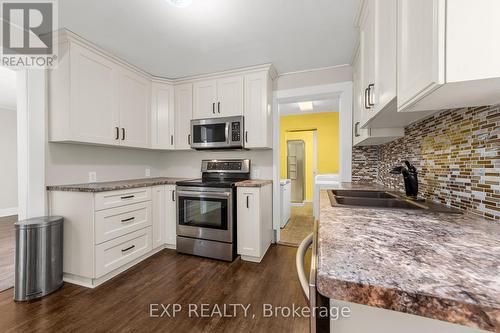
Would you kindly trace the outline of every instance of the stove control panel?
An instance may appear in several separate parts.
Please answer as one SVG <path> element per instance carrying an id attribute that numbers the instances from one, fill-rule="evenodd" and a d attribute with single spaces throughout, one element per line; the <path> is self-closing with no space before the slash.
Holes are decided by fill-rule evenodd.
<path id="1" fill-rule="evenodd" d="M 243 160 L 202 160 L 202 172 L 223 172 L 250 173 L 250 160 L 247 159 Z"/>

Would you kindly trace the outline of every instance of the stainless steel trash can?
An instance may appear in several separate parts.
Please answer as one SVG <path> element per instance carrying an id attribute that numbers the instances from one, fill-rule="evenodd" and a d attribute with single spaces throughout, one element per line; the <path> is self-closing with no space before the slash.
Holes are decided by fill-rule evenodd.
<path id="1" fill-rule="evenodd" d="M 61 287 L 63 283 L 63 217 L 57 216 L 52 216 L 48 217 L 39 217 L 15 222 L 16 250 L 14 300 L 19 301 L 25 301 L 41 297 L 53 292 Z"/>

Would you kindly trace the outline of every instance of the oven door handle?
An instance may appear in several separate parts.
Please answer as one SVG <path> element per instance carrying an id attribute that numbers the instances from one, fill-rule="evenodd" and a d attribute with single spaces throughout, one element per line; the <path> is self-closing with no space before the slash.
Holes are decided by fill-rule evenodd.
<path id="1" fill-rule="evenodd" d="M 185 196 L 189 197 L 210 198 L 218 198 L 225 199 L 229 198 L 232 194 L 229 192 L 212 192 L 192 191 L 177 191 L 177 196 L 180 197 Z"/>

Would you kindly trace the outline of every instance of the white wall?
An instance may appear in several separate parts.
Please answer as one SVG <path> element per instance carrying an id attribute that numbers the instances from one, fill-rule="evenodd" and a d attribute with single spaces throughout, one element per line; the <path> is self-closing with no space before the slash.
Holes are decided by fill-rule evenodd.
<path id="1" fill-rule="evenodd" d="M 277 90 L 283 90 L 292 89 L 310 86 L 314 86 L 330 84 L 343 82 L 352 81 L 352 67 L 349 65 L 342 65 L 344 66 L 339 66 L 322 69 L 290 73 L 281 74 L 278 78 L 276 86 L 277 86 Z"/>
<path id="2" fill-rule="evenodd" d="M 17 116 L 15 110 L 0 109 L 0 183 L 0 212 L 6 209 L 15 208 L 18 206 L 17 165 Z"/>
<path id="3" fill-rule="evenodd" d="M 47 185 L 69 184 L 76 183 L 84 183 L 88 182 L 88 174 L 91 170 L 97 173 L 97 182 L 139 178 L 145 178 L 145 168 L 151 168 L 151 176 L 158 176 L 163 174 L 164 160 L 164 152 L 110 147 L 104 147 L 59 143 L 48 143 L 46 149 L 46 181 Z"/>
<path id="4" fill-rule="evenodd" d="M 272 150 L 252 150 L 250 151 L 204 152 L 205 151 L 177 151 L 165 153 L 164 158 L 165 167 L 163 172 L 165 176 L 180 177 L 201 177 L 201 160 L 206 159 L 251 159 L 251 178 L 272 179 L 273 175 L 273 157 Z"/>

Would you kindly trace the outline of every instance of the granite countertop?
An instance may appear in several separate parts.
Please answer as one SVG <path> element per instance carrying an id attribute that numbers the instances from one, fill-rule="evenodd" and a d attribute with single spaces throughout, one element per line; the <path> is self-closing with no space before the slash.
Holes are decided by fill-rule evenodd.
<path id="1" fill-rule="evenodd" d="M 87 183 L 63 185 L 55 185 L 47 186 L 47 190 L 52 191 L 88 192 L 92 192 L 92 193 L 127 189 L 145 187 L 160 185 L 175 185 L 177 181 L 188 180 L 194 178 L 183 178 L 161 177 L 151 178 L 135 179 L 116 181 L 107 182 Z M 268 184 L 272 184 L 272 180 L 263 180 L 255 179 L 253 180 L 247 180 L 236 183 L 236 187 L 261 187 Z"/>
<path id="2" fill-rule="evenodd" d="M 52 191 L 88 192 L 92 192 L 92 193 L 127 189 L 145 187 L 160 185 L 175 185 L 177 181 L 185 180 L 190 178 L 180 178 L 160 177 L 152 178 L 134 179 L 118 181 L 91 183 L 47 186 L 47 190 Z"/>
<path id="3" fill-rule="evenodd" d="M 247 180 L 238 182 L 234 185 L 237 187 L 261 187 L 270 184 L 274 183 L 273 182 L 272 180 L 266 180 L 254 179 L 250 179 L 252 180 Z"/>
<path id="4" fill-rule="evenodd" d="M 329 298 L 363 304 L 441 320 L 500 333 L 500 224 L 469 214 L 417 213 L 410 210 L 332 207 L 327 192 L 323 189 L 320 196 L 321 211 L 318 227 L 318 260 L 317 283 L 319 292 Z M 378 185 L 356 185 L 342 182 L 338 189 L 369 189 L 384 190 Z"/>

